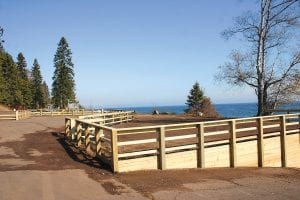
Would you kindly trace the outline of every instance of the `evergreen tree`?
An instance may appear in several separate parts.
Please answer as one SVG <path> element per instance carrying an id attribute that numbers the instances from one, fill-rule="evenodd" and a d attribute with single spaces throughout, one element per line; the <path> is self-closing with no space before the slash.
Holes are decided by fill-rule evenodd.
<path id="1" fill-rule="evenodd" d="M 191 113 L 196 114 L 201 111 L 200 110 L 202 106 L 202 102 L 204 98 L 204 93 L 202 89 L 200 87 L 198 82 L 196 82 L 193 86 L 191 90 L 190 89 L 190 94 L 188 95 L 186 104 L 188 108 L 185 110 L 187 113 Z"/>
<path id="2" fill-rule="evenodd" d="M 4 87 L 4 92 L 5 96 L 4 103 L 5 103 L 14 107 L 18 107 L 24 104 L 23 99 L 22 93 L 20 87 L 21 89 L 21 85 L 20 76 L 18 70 L 11 55 L 5 52 L 3 53 L 2 62 L 2 74 L 5 82 Z"/>
<path id="3" fill-rule="evenodd" d="M 215 117 L 213 118 L 219 117 L 219 115 L 216 111 L 209 97 L 204 96 L 204 92 L 203 91 L 200 87 L 198 82 L 196 82 L 193 86 L 191 90 L 190 89 L 190 94 L 188 95 L 187 102 L 186 104 L 188 108 L 185 111 L 192 114 L 197 115 L 198 115 L 200 111 L 202 114 L 202 116 L 209 117 Z"/>
<path id="4" fill-rule="evenodd" d="M 65 108 L 67 105 L 68 99 L 73 100 L 75 100 L 75 93 L 74 70 L 74 65 L 72 62 L 72 58 L 71 56 L 72 54 L 68 44 L 65 38 L 63 37 L 62 37 L 58 44 L 58 47 L 56 53 L 54 57 L 54 65 L 55 69 L 53 78 L 52 89 L 52 101 L 55 107 Z"/>
<path id="5" fill-rule="evenodd" d="M 45 105 L 45 106 L 49 104 L 50 104 L 50 95 L 49 91 L 48 86 L 45 81 L 43 81 L 42 86 L 43 96 L 44 100 L 43 101 Z"/>
<path id="6" fill-rule="evenodd" d="M 32 103 L 32 94 L 30 81 L 28 75 L 27 64 L 25 59 L 22 53 L 19 53 L 17 57 L 17 68 L 19 72 L 20 80 L 21 84 L 20 87 L 21 93 L 23 97 L 23 105 L 21 106 L 30 107 Z"/>
<path id="7" fill-rule="evenodd" d="M 33 93 L 33 97 L 32 106 L 38 109 L 39 108 L 43 108 L 45 105 L 43 93 L 42 86 L 42 78 L 39 64 L 38 63 L 37 59 L 34 59 L 34 61 L 32 71 L 32 75 Z"/>
<path id="8" fill-rule="evenodd" d="M 2 67 L 4 62 L 5 57 L 5 53 L 2 51 L 0 51 L 0 103 L 7 104 L 7 99 L 6 101 L 7 96 L 7 92 L 5 79 L 4 79 Z"/>

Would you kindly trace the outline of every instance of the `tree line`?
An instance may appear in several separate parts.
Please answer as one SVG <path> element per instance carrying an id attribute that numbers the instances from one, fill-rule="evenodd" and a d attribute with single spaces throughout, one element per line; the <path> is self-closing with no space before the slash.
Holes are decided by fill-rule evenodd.
<path id="1" fill-rule="evenodd" d="M 12 108 L 23 109 L 35 109 L 44 108 L 51 104 L 55 107 L 63 108 L 67 107 L 68 100 L 75 100 L 74 66 L 72 62 L 72 53 L 66 40 L 63 36 L 58 44 L 58 47 L 54 57 L 54 69 L 51 97 L 48 86 L 43 79 L 40 65 L 37 59 L 34 59 L 33 63 L 30 69 L 28 68 L 26 59 L 21 51 L 17 56 L 16 61 L 12 58 L 14 57 L 6 51 L 3 45 L 4 41 L 2 38 L 4 31 L 2 27 L 0 27 L 0 103 L 8 106 Z"/>

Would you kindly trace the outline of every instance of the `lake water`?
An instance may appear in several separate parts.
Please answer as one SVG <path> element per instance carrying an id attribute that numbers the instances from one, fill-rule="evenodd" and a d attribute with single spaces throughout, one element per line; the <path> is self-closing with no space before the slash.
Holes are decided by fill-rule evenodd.
<path id="1" fill-rule="evenodd" d="M 257 111 L 257 104 L 255 103 L 233 103 L 231 104 L 216 104 L 214 105 L 217 111 L 221 116 L 226 117 L 248 117 L 255 116 Z M 167 106 L 145 107 L 131 107 L 113 108 L 116 109 L 129 110 L 133 110 L 137 112 L 138 113 L 144 114 L 148 114 L 152 113 L 154 109 L 157 109 L 160 113 L 164 112 L 180 114 L 184 113 L 185 108 L 186 110 L 186 105 L 179 105 L 175 106 Z M 300 107 L 300 102 L 295 102 L 297 103 L 290 104 L 283 106 L 279 107 L 282 109 L 299 109 Z"/>

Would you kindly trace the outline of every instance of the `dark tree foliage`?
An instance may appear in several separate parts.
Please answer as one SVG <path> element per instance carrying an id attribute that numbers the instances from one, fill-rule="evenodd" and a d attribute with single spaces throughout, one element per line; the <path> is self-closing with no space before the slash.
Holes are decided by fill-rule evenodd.
<path id="1" fill-rule="evenodd" d="M 4 92 L 5 96 L 3 102 L 4 103 L 13 107 L 18 107 L 24 104 L 23 99 L 22 93 L 20 89 L 21 82 L 18 70 L 11 55 L 5 52 L 3 53 L 2 62 L 2 74 L 5 82 L 4 87 Z"/>
<path id="2" fill-rule="evenodd" d="M 8 104 L 7 99 L 7 95 L 8 97 L 7 91 L 7 87 L 4 77 L 3 72 L 3 68 L 4 62 L 6 58 L 6 56 L 4 52 L 0 52 L 0 103 Z"/>
<path id="3" fill-rule="evenodd" d="M 43 96 L 44 100 L 43 101 L 45 104 L 45 106 L 51 103 L 49 90 L 48 86 L 45 81 L 43 81 L 42 86 Z"/>
<path id="4" fill-rule="evenodd" d="M 210 98 L 204 96 L 204 92 L 203 91 L 200 87 L 198 82 L 196 82 L 193 86 L 191 90 L 190 89 L 190 94 L 188 95 L 187 102 L 186 104 L 188 108 L 185 110 L 187 114 L 188 113 L 198 116 L 200 112 L 204 117 L 215 117 L 213 118 L 219 117 L 219 115 L 216 111 L 212 103 L 211 102 Z"/>
<path id="5" fill-rule="evenodd" d="M 25 58 L 22 53 L 19 53 L 17 57 L 17 62 L 15 62 L 10 54 L 6 52 L 2 45 L 4 41 L 2 38 L 3 34 L 3 29 L 4 28 L 0 27 L 0 103 L 16 108 L 20 109 L 25 108 L 40 107 L 44 107 L 46 101 L 44 98 L 45 94 L 49 100 L 49 92 L 46 92 L 47 85 L 42 84 L 42 79 L 40 69 L 37 60 L 35 60 L 33 68 L 32 77 L 29 76 L 29 72 Z"/>
<path id="6" fill-rule="evenodd" d="M 37 59 L 35 59 L 33 64 L 32 73 L 32 77 L 33 93 L 33 97 L 32 106 L 35 108 L 41 108 L 45 107 L 44 96 L 44 95 L 42 87 L 42 78 L 39 64 L 38 63 Z"/>
<path id="7" fill-rule="evenodd" d="M 72 53 L 66 40 L 63 36 L 58 43 L 58 47 L 56 53 L 54 57 L 54 65 L 55 69 L 53 77 L 52 90 L 52 102 L 54 106 L 62 108 L 66 108 L 69 99 L 70 100 L 75 100 L 75 93 L 74 70 L 74 65 L 72 62 Z"/>
<path id="8" fill-rule="evenodd" d="M 19 74 L 20 82 L 20 87 L 21 93 L 23 97 L 23 105 L 21 106 L 28 108 L 31 106 L 32 102 L 32 96 L 31 83 L 28 76 L 27 64 L 25 58 L 22 53 L 19 53 L 17 57 L 17 63 L 16 63 Z"/>
<path id="9" fill-rule="evenodd" d="M 191 113 L 196 114 L 201 111 L 200 110 L 202 106 L 202 102 L 204 98 L 204 93 L 202 89 L 200 87 L 198 82 L 196 82 L 193 86 L 191 90 L 190 89 L 190 94 L 188 95 L 186 104 L 188 108 L 186 110 L 187 113 Z"/>

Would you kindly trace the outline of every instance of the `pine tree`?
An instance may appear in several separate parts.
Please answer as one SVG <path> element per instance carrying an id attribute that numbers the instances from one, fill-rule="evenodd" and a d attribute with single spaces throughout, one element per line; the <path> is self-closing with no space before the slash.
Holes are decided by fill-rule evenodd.
<path id="1" fill-rule="evenodd" d="M 19 53 L 17 57 L 17 68 L 19 72 L 20 80 L 21 84 L 20 87 L 21 93 L 23 97 L 23 106 L 27 107 L 27 108 L 31 106 L 32 102 L 32 94 L 30 82 L 28 75 L 27 64 L 25 58 L 22 53 Z"/>
<path id="2" fill-rule="evenodd" d="M 52 101 L 55 107 L 66 108 L 68 100 L 75 100 L 75 93 L 74 70 L 74 65 L 72 62 L 72 58 L 71 56 L 72 54 L 68 44 L 65 38 L 63 37 L 62 37 L 58 44 L 58 47 L 56 53 L 54 57 L 54 65 L 55 69 L 53 78 L 52 89 Z"/>
<path id="3" fill-rule="evenodd" d="M 43 101 L 45 105 L 45 106 L 49 104 L 50 104 L 50 95 L 48 86 L 44 80 L 42 84 L 43 98 L 44 98 Z"/>
<path id="4" fill-rule="evenodd" d="M 219 115 L 216 111 L 209 97 L 204 96 L 204 92 L 203 91 L 200 87 L 198 82 L 196 82 L 193 86 L 191 90 L 190 89 L 190 93 L 188 96 L 187 102 L 186 104 L 188 108 L 185 111 L 192 114 L 197 115 L 198 115 L 200 111 L 202 114 L 202 116 L 209 117 L 215 117 L 213 118 L 219 117 Z"/>
<path id="5" fill-rule="evenodd" d="M 23 98 L 21 90 L 20 91 L 21 83 L 20 76 L 17 68 L 11 55 L 5 52 L 3 53 L 2 62 L 2 74 L 5 82 L 4 89 L 5 96 L 4 103 L 11 106 L 16 107 L 23 105 Z"/>
<path id="6" fill-rule="evenodd" d="M 7 104 L 7 99 L 6 101 L 7 95 L 6 83 L 5 81 L 2 68 L 4 61 L 5 57 L 5 53 L 1 51 L 0 52 L 0 103 L 5 104 Z"/>
<path id="7" fill-rule="evenodd" d="M 34 59 L 34 61 L 32 71 L 32 75 L 33 93 L 33 98 L 32 105 L 33 107 L 38 109 L 39 108 L 43 108 L 45 105 L 43 94 L 42 85 L 42 78 L 39 64 L 38 63 L 37 59 Z"/>
<path id="8" fill-rule="evenodd" d="M 193 86 L 191 90 L 190 89 L 190 94 L 188 95 L 186 104 L 188 108 L 185 110 L 187 113 L 191 113 L 196 114 L 201 111 L 200 110 L 202 106 L 202 102 L 204 98 L 204 93 L 202 89 L 200 87 L 198 82 L 196 82 Z"/>

